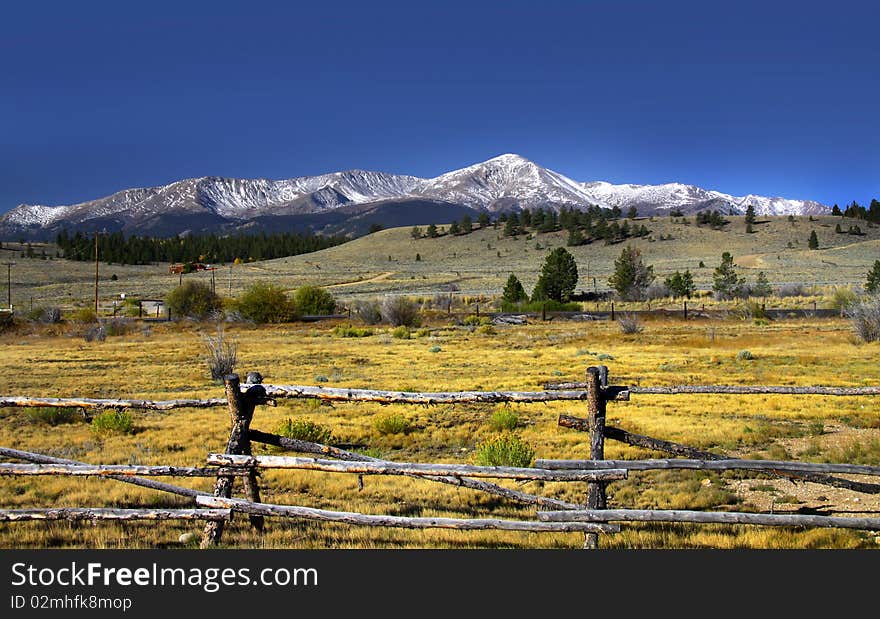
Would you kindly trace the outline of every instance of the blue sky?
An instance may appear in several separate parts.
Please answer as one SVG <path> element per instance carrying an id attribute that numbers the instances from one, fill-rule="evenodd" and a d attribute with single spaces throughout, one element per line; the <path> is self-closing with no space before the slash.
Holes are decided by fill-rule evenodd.
<path id="1" fill-rule="evenodd" d="M 209 2 L 31 2 L 5 5 L 0 30 L 0 213 L 20 203 L 62 204 L 94 199 L 124 188 L 157 185 L 203 175 L 282 178 L 356 168 L 431 176 L 512 151 L 578 180 L 647 183 L 680 181 L 739 195 L 750 193 L 816 199 L 829 204 L 880 198 L 880 10 L 870 3 L 742 2 L 476 2 Z"/>

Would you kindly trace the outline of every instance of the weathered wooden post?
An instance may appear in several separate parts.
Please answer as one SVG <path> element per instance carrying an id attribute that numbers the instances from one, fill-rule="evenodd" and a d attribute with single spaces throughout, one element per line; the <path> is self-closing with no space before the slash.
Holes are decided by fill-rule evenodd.
<path id="1" fill-rule="evenodd" d="M 246 394 L 241 393 L 239 376 L 235 373 L 225 377 L 225 390 L 229 407 L 231 429 L 225 453 L 235 455 L 251 455 L 249 428 L 257 400 L 265 394 L 265 389 L 260 385 L 253 385 Z M 217 520 L 206 523 L 200 547 L 204 548 L 219 543 L 225 522 Z M 214 496 L 227 498 L 231 498 L 234 476 L 218 476 L 214 488 Z M 260 502 L 255 470 L 251 470 L 245 479 L 245 488 L 249 501 Z M 262 532 L 263 520 L 261 516 L 249 518 L 253 526 Z"/>
<path id="2" fill-rule="evenodd" d="M 608 370 L 606 366 L 596 367 L 592 366 L 587 368 L 586 383 L 588 415 L 588 419 L 590 431 L 590 460 L 604 460 L 604 436 L 606 405 L 603 389 L 607 384 Z M 605 509 L 606 503 L 605 484 L 598 482 L 588 484 L 587 505 L 589 509 Z M 598 549 L 598 533 L 586 533 L 585 538 L 584 549 Z"/>
<path id="3" fill-rule="evenodd" d="M 612 300 L 611 305 L 611 321 L 614 321 L 615 319 L 615 312 L 614 303 Z"/>
<path id="4" fill-rule="evenodd" d="M 683 316 L 684 320 L 687 320 L 688 309 L 687 304 L 687 300 L 684 301 L 683 312 Z"/>

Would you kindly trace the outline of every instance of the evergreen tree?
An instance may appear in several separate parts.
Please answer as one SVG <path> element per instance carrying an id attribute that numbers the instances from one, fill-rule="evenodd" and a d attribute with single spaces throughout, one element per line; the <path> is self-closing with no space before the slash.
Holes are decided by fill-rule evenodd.
<path id="1" fill-rule="evenodd" d="M 745 223 L 749 226 L 753 225 L 756 221 L 755 209 L 753 205 L 749 204 L 746 211 L 745 218 Z"/>
<path id="2" fill-rule="evenodd" d="M 578 270 L 574 258 L 565 248 L 559 247 L 551 252 L 546 259 L 532 295 L 532 300 L 552 300 L 566 303 L 574 292 L 578 277 Z"/>
<path id="3" fill-rule="evenodd" d="M 460 229 L 458 221 L 453 221 L 450 226 L 449 230 L 449 234 L 455 236 L 453 235 L 457 235 L 460 233 Z"/>
<path id="4" fill-rule="evenodd" d="M 628 246 L 622 250 L 621 255 L 614 261 L 615 269 L 613 274 L 609 279 L 609 284 L 623 300 L 637 300 L 643 298 L 646 291 L 655 278 L 652 266 L 645 266 L 642 260 L 640 251 L 636 247 Z"/>
<path id="5" fill-rule="evenodd" d="M 751 291 L 753 296 L 758 297 L 766 297 L 772 295 L 773 290 L 764 272 L 762 271 L 757 275 L 755 284 Z"/>
<path id="6" fill-rule="evenodd" d="M 840 234 L 842 233 L 842 229 L 840 225 L 840 223 L 837 223 L 835 227 L 835 233 Z"/>
<path id="7" fill-rule="evenodd" d="M 834 203 L 832 210 L 832 215 L 837 216 L 842 216 L 843 214 L 838 205 Z"/>
<path id="8" fill-rule="evenodd" d="M 481 228 L 485 228 L 489 226 L 491 222 L 488 214 L 484 211 L 478 215 L 478 223 Z"/>
<path id="9" fill-rule="evenodd" d="M 687 297 L 689 300 L 696 290 L 692 275 L 688 269 L 684 274 L 677 271 L 671 276 L 667 278 L 664 283 L 674 297 Z"/>
<path id="10" fill-rule="evenodd" d="M 627 218 L 631 219 L 635 219 L 638 215 L 638 211 L 636 206 L 633 205 L 628 209 Z"/>
<path id="11" fill-rule="evenodd" d="M 577 246 L 585 244 L 586 240 L 582 233 L 578 227 L 574 227 L 570 229 L 569 234 L 567 241 L 567 246 Z"/>
<path id="12" fill-rule="evenodd" d="M 437 238 L 439 235 L 437 227 L 435 224 L 432 223 L 428 225 L 426 231 L 426 235 L 430 238 Z"/>
<path id="13" fill-rule="evenodd" d="M 520 223 L 519 218 L 516 213 L 510 213 L 505 224 L 504 231 L 504 236 L 516 236 L 520 231 Z"/>
<path id="14" fill-rule="evenodd" d="M 411 232 L 411 237 L 414 239 L 420 239 L 422 236 L 422 231 L 420 227 L 416 225 L 412 227 Z"/>
<path id="15" fill-rule="evenodd" d="M 876 260 L 873 265 L 872 269 L 868 272 L 865 287 L 866 292 L 870 294 L 880 294 L 880 260 Z"/>
<path id="16" fill-rule="evenodd" d="M 468 215 L 464 215 L 461 222 L 461 229 L 463 233 L 467 234 L 471 233 L 473 229 L 473 225 L 472 218 Z"/>
<path id="17" fill-rule="evenodd" d="M 521 283 L 515 275 L 511 273 L 504 288 L 502 299 L 503 303 L 513 305 L 529 299 Z"/>
<path id="18" fill-rule="evenodd" d="M 819 249 L 819 240 L 814 229 L 809 236 L 808 245 L 809 249 L 814 250 Z"/>
<path id="19" fill-rule="evenodd" d="M 734 298 L 740 294 L 745 280 L 737 276 L 732 256 L 729 252 L 723 252 L 721 260 L 721 264 L 715 270 L 713 274 L 713 290 L 719 298 L 726 299 Z"/>

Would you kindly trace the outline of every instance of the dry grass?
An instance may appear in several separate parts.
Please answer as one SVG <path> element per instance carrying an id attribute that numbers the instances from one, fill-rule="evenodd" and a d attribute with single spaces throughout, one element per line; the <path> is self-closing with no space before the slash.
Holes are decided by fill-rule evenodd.
<path id="1" fill-rule="evenodd" d="M 321 385 L 408 390 L 538 390 L 545 381 L 580 380 L 586 366 L 605 358 L 614 383 L 655 385 L 685 383 L 877 385 L 880 381 L 879 344 L 857 344 L 845 320 L 780 322 L 761 326 L 739 321 L 704 323 L 648 320 L 644 338 L 625 337 L 614 323 L 548 323 L 517 327 L 498 327 L 493 335 L 433 322 L 422 338 L 393 339 L 387 326 L 364 338 L 335 338 L 332 323 L 227 327 L 227 335 L 240 341 L 238 372 L 261 371 L 267 383 L 314 384 L 316 375 L 327 379 Z M 202 337 L 213 327 L 184 321 L 88 344 L 56 324 L 29 328 L 0 335 L 0 393 L 41 396 L 137 397 L 161 399 L 220 396 L 203 359 Z M 738 455 L 765 455 L 815 431 L 820 422 L 828 428 L 858 426 L 865 444 L 858 457 L 876 453 L 878 410 L 872 398 L 828 398 L 784 396 L 636 396 L 630 404 L 610 404 L 608 423 L 639 433 Z M 253 426 L 270 432 L 288 419 L 312 421 L 332 429 L 334 440 L 392 460 L 472 462 L 475 445 L 493 435 L 491 406 L 398 406 L 391 409 L 369 404 L 323 406 L 314 401 L 285 401 L 277 408 L 259 407 Z M 199 465 L 208 450 L 223 450 L 228 432 L 228 413 L 223 409 L 134 413 L 134 434 L 95 434 L 85 422 L 46 427 L 17 409 L 0 409 L 0 444 L 92 462 Z M 366 477 L 361 492 L 354 476 L 313 472 L 267 471 L 262 478 L 264 500 L 334 509 L 404 515 L 478 517 L 533 517 L 533 511 L 464 489 L 400 477 Z M 258 537 L 238 518 L 224 539 L 230 546 L 326 548 L 420 547 L 579 547 L 579 534 L 522 534 L 495 532 L 410 531 L 271 520 L 266 535 Z M 872 536 L 858 532 L 636 524 L 602 540 L 605 547 L 835 548 L 876 546 Z M 192 524 L 27 524 L 0 525 L 0 547 L 176 547 L 179 534 L 199 528 Z M 48 478 L 0 479 L 2 507 L 184 505 L 184 500 L 107 480 Z M 610 505 L 751 509 L 735 492 L 734 479 L 715 476 L 708 487 L 701 476 L 667 473 L 639 474 L 609 487 Z M 557 427 L 558 414 L 584 414 L 580 404 L 512 405 L 519 421 L 518 433 L 536 450 L 535 458 L 578 458 L 589 452 L 586 435 Z M 531 482 L 521 489 L 582 502 L 583 485 Z M 380 433 L 374 420 L 390 412 L 399 413 L 411 424 L 408 433 Z M 856 452 L 816 441 L 809 454 L 814 461 Z M 608 458 L 646 456 L 646 452 L 611 442 L 606 446 Z M 736 353 L 746 348 L 755 355 L 751 362 L 736 361 Z M 181 482 L 208 490 L 210 479 Z"/>

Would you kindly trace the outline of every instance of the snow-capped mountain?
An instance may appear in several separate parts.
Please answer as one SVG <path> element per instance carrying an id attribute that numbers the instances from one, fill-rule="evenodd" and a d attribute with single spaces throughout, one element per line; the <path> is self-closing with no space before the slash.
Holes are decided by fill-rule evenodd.
<path id="1" fill-rule="evenodd" d="M 0 217 L 0 237 L 47 237 L 64 228 L 88 231 L 103 230 L 156 235 L 220 230 L 297 228 L 327 232 L 363 232 L 369 224 L 410 225 L 441 221 L 445 208 L 452 220 L 467 211 L 500 211 L 530 208 L 588 208 L 593 205 L 627 210 L 634 205 L 642 215 L 679 209 L 687 213 L 709 209 L 742 214 L 752 204 L 759 215 L 818 214 L 829 210 L 815 201 L 765 197 L 753 195 L 740 197 L 679 183 L 656 185 L 615 185 L 601 181 L 580 183 L 512 153 L 429 179 L 371 171 L 356 170 L 280 180 L 209 177 L 184 180 L 158 187 L 125 190 L 97 200 L 65 206 L 21 205 Z"/>
<path id="2" fill-rule="evenodd" d="M 750 205 L 754 207 L 757 215 L 764 216 L 821 214 L 829 211 L 828 207 L 812 200 L 795 200 L 776 197 L 764 197 L 751 194 L 744 197 L 736 197 L 729 194 L 680 183 L 672 183 L 657 185 L 613 184 L 602 181 L 595 181 L 582 184 L 593 203 L 606 208 L 612 208 L 616 206 L 625 211 L 634 206 L 643 214 L 679 209 L 685 212 L 713 209 L 744 214 Z"/>

